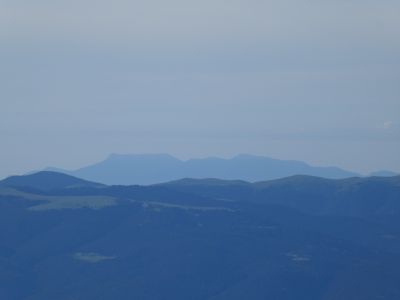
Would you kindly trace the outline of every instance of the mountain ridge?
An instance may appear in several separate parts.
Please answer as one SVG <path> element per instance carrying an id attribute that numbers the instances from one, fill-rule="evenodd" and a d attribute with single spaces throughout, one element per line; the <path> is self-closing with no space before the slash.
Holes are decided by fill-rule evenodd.
<path id="1" fill-rule="evenodd" d="M 46 171 L 41 171 L 26 175 L 21 175 L 11 176 L 4 179 L 0 181 L 0 187 L 27 187 L 42 190 L 44 191 L 53 189 L 81 187 L 81 186 L 90 187 L 100 187 L 105 185 L 98 183 L 89 181 L 66 174 L 60 172 Z"/>
<path id="2" fill-rule="evenodd" d="M 242 180 L 252 182 L 281 178 L 293 175 L 310 175 L 328 178 L 345 178 L 349 177 L 360 176 L 359 174 L 336 167 L 322 167 L 312 166 L 302 161 L 273 159 L 268 157 L 245 154 L 240 154 L 230 158 L 223 158 L 213 157 L 182 160 L 176 158 L 168 154 L 111 154 L 105 159 L 97 163 L 71 171 L 64 170 L 53 168 L 47 170 L 53 170 L 88 180 L 98 182 L 105 184 L 122 184 L 126 185 L 133 184 L 147 185 L 176 180 L 183 178 L 218 178 L 228 180 Z"/>

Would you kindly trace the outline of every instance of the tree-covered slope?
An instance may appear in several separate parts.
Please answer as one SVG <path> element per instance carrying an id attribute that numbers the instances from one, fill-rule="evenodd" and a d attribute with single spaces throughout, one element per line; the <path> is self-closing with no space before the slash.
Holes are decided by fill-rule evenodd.
<path id="1" fill-rule="evenodd" d="M 130 299 L 153 300 L 165 299 L 222 300 L 262 299 L 303 300 L 342 300 L 396 299 L 400 297 L 400 232 L 399 213 L 396 209 L 399 201 L 399 178 L 373 178 L 339 181 L 305 177 L 294 177 L 275 181 L 252 184 L 244 182 L 212 180 L 185 180 L 157 186 L 115 186 L 105 187 L 87 186 L 29 190 L 28 179 L 22 188 L 3 185 L 0 189 L 0 298 L 9 300 L 84 299 Z M 321 209 L 317 199 L 332 204 L 332 210 Z M 98 205 L 103 198 L 112 199 L 112 205 Z M 31 209 L 49 203 L 44 209 Z M 382 203 L 383 209 L 370 203 Z M 347 204 L 351 213 L 343 212 Z"/>

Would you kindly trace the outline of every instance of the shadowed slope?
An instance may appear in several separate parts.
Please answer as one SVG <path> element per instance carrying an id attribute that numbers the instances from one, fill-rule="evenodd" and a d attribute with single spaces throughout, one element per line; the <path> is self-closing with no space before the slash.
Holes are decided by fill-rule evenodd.
<path id="1" fill-rule="evenodd" d="M 26 187 L 45 191 L 47 190 L 62 189 L 67 188 L 90 187 L 100 187 L 104 185 L 92 182 L 61 173 L 55 172 L 46 171 L 42 171 L 34 174 L 19 176 L 12 176 L 0 181 L 0 187 Z"/>

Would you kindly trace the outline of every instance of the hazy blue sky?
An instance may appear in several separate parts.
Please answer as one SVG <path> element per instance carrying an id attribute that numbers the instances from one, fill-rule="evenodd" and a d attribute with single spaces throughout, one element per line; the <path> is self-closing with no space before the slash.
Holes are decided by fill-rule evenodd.
<path id="1" fill-rule="evenodd" d="M 334 1 L 300 0 L 263 1 L 259 0 L 146 1 L 118 0 L 109 1 L 97 0 L 0 0 L 0 177 L 50 166 L 74 168 L 100 160 L 112 152 L 121 153 L 167 152 L 181 158 L 215 155 L 226 157 L 245 152 L 285 159 L 299 159 L 318 165 L 335 165 L 361 172 L 382 169 L 400 170 L 400 2 L 396 0 L 338 0 Z"/>

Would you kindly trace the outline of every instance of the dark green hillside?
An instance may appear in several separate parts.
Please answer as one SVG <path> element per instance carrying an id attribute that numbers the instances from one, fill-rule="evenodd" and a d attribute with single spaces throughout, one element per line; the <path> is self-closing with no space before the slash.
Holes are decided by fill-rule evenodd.
<path id="1" fill-rule="evenodd" d="M 42 171 L 34 174 L 19 176 L 12 176 L 0 181 L 0 187 L 26 187 L 41 190 L 48 190 L 69 188 L 88 187 L 100 187 L 104 185 L 92 182 L 71 176 L 60 173 L 47 171 Z"/>
<path id="2" fill-rule="evenodd" d="M 24 177 L 24 188 L 6 186 L 0 187 L 0 299 L 15 300 L 79 299 L 204 300 L 278 299 L 283 300 L 346 300 L 399 299 L 400 258 L 399 177 L 337 180 L 328 180 L 311 177 L 293 177 L 276 181 L 252 184 L 243 182 L 212 180 L 184 180 L 156 186 L 115 186 L 99 188 L 91 183 L 74 189 L 58 184 L 51 189 L 37 178 L 30 184 L 30 177 Z M 47 187 L 41 192 L 38 187 Z M 30 191 L 26 187 L 36 188 Z"/>
<path id="3" fill-rule="evenodd" d="M 230 181 L 223 181 L 197 180 L 186 180 L 171 182 L 163 185 L 176 190 L 189 192 L 205 196 L 233 201 L 248 201 L 263 204 L 275 204 L 290 207 L 308 213 L 323 215 L 338 215 L 360 217 L 368 217 L 386 215 L 395 215 L 400 214 L 400 176 L 390 177 L 384 177 L 352 178 L 335 180 L 301 175 L 276 180 L 253 183 L 249 183 Z"/>

